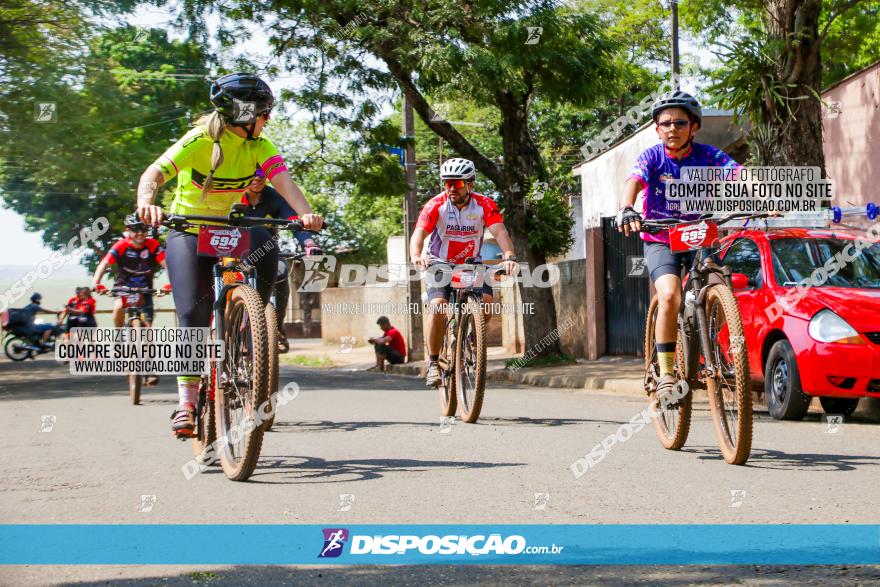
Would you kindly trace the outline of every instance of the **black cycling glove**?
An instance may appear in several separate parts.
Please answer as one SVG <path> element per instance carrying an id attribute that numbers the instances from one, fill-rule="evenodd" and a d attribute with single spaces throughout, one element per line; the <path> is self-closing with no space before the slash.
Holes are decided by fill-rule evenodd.
<path id="1" fill-rule="evenodd" d="M 634 221 L 642 222 L 642 216 L 630 206 L 628 206 L 619 210 L 618 214 L 615 218 L 615 225 L 618 227 L 628 225 Z"/>

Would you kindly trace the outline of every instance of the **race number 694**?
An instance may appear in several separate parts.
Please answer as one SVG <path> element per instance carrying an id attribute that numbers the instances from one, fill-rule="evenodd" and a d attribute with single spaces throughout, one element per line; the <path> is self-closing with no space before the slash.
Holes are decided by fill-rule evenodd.
<path id="1" fill-rule="evenodd" d="M 218 235 L 213 235 L 210 240 L 210 243 L 212 246 L 224 248 L 233 248 L 238 245 L 239 238 L 238 236 Z"/>

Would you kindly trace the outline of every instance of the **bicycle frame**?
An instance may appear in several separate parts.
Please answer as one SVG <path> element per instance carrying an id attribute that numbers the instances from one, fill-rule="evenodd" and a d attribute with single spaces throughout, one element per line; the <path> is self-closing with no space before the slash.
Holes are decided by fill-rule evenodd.
<path id="1" fill-rule="evenodd" d="M 690 383 L 694 383 L 701 377 L 714 377 L 718 371 L 711 355 L 709 327 L 706 315 L 705 302 L 708 289 L 716 283 L 711 283 L 713 276 L 732 288 L 730 272 L 727 267 L 717 265 L 708 253 L 709 249 L 699 249 L 687 273 L 688 279 L 682 290 L 682 297 L 679 312 L 679 327 L 683 340 L 688 342 L 683 347 L 684 363 L 686 368 L 685 379 Z M 693 314 L 688 318 L 686 310 L 686 299 L 689 292 L 693 294 Z M 700 355 L 697 351 L 697 340 L 705 362 L 702 372 L 698 373 Z"/>

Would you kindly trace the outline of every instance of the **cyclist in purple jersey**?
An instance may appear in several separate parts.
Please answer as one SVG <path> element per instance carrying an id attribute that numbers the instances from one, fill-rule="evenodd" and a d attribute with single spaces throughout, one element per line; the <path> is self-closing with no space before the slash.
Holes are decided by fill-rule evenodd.
<path id="1" fill-rule="evenodd" d="M 675 90 L 662 95 L 652 106 L 652 115 L 661 143 L 643 151 L 630 171 L 620 202 L 621 208 L 617 216 L 617 228 L 627 234 L 640 230 L 642 218 L 694 218 L 669 209 L 665 195 L 665 180 L 679 178 L 682 167 L 714 167 L 739 168 L 738 164 L 719 148 L 693 142 L 703 120 L 699 101 L 683 91 Z M 650 235 L 642 232 L 644 252 L 650 276 L 655 286 L 659 303 L 655 339 L 661 378 L 658 385 L 657 395 L 670 392 L 676 382 L 673 374 L 678 310 L 681 302 L 681 269 L 689 265 L 694 253 L 673 253 L 670 249 L 667 234 Z M 637 212 L 633 207 L 640 192 L 644 192 L 642 213 Z"/>

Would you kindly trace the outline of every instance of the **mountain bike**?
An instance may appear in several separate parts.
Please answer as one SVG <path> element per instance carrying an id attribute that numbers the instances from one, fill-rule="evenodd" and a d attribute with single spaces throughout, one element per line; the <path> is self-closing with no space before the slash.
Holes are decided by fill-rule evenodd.
<path id="1" fill-rule="evenodd" d="M 479 417 L 484 399 L 486 363 L 486 318 L 483 312 L 482 299 L 482 289 L 487 272 L 487 265 L 468 259 L 466 263 L 455 267 L 436 265 L 434 270 L 451 276 L 452 289 L 446 310 L 447 314 L 446 330 L 438 359 L 441 381 L 439 388 L 441 410 L 444 416 L 451 417 L 458 411 L 463 422 L 474 423 Z M 502 268 L 491 272 L 497 275 L 504 275 Z"/>
<path id="2" fill-rule="evenodd" d="M 151 288 L 135 288 L 124 286 L 120 286 L 109 289 L 97 291 L 98 295 L 108 295 L 121 298 L 125 314 L 124 327 L 135 329 L 143 327 L 147 321 L 144 311 L 146 295 L 153 295 L 157 298 L 169 294 L 170 290 L 158 290 Z M 128 381 L 131 403 L 138 406 L 144 381 L 144 375 L 131 373 L 128 376 Z"/>
<path id="3" fill-rule="evenodd" d="M 217 258 L 213 271 L 214 290 L 213 333 L 226 344 L 223 358 L 212 361 L 210 374 L 203 375 L 196 408 L 196 433 L 193 443 L 196 456 L 203 460 L 209 460 L 210 448 L 216 447 L 225 476 L 234 481 L 247 481 L 255 468 L 260 453 L 266 421 L 273 408 L 269 404 L 271 377 L 271 354 L 277 353 L 277 347 L 270 352 L 268 331 L 276 327 L 274 323 L 267 329 L 267 311 L 256 289 L 256 269 L 245 261 L 250 247 L 249 228 L 258 227 L 304 230 L 301 222 L 276 219 L 247 217 L 243 213 L 243 205 L 235 204 L 228 216 L 174 215 L 167 217 L 163 224 L 176 230 L 199 228 L 198 254 Z"/>
<path id="4" fill-rule="evenodd" d="M 722 455 L 727 463 L 741 465 L 749 459 L 751 447 L 753 406 L 749 378 L 748 354 L 739 307 L 733 294 L 734 284 L 745 286 L 746 275 L 731 274 L 728 268 L 717 264 L 710 252 L 717 246 L 719 225 L 729 221 L 764 218 L 769 215 L 732 214 L 718 219 L 706 217 L 691 221 L 672 218 L 642 220 L 642 231 L 655 234 L 668 230 L 672 252 L 695 252 L 682 284 L 683 293 L 678 318 L 675 370 L 674 374 L 680 385 L 675 401 L 658 397 L 656 393 L 660 377 L 655 342 L 655 327 L 658 311 L 657 295 L 652 298 L 647 315 L 645 341 L 646 369 L 644 383 L 656 416 L 654 420 L 657 435 L 664 448 L 678 451 L 685 443 L 690 429 L 693 389 L 707 389 L 715 432 Z"/>

